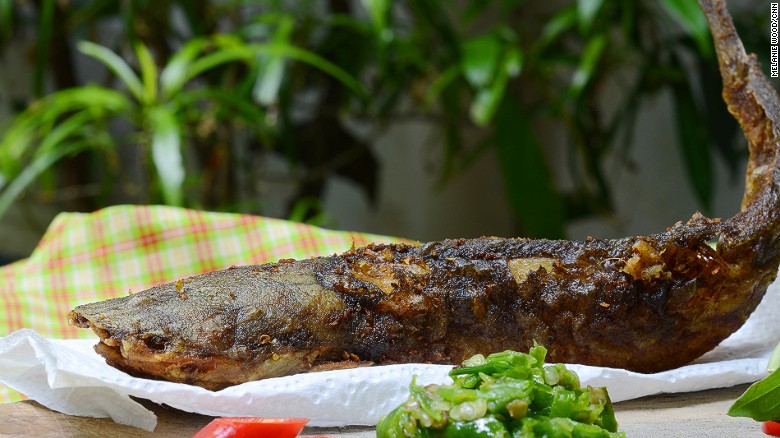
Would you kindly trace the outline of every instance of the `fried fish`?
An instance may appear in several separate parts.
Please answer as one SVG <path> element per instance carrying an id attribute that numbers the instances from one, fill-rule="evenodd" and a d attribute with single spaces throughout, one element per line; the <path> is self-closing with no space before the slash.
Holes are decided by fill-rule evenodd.
<path id="1" fill-rule="evenodd" d="M 761 300 L 769 284 L 775 279 L 780 261 L 780 170 L 778 161 L 780 101 L 753 56 L 747 56 L 723 1 L 701 1 L 715 39 L 727 105 L 742 127 L 751 150 L 741 211 L 728 220 L 710 219 L 698 214 L 655 235 L 609 240 L 572 241 L 489 238 L 449 240 L 419 245 L 370 245 L 333 256 L 233 268 L 187 278 L 121 298 L 78 306 L 69 315 L 70 324 L 91 329 L 101 338 L 95 349 L 112 365 L 135 375 L 181 382 L 217 389 L 247 381 L 320 369 L 405 362 L 458 363 L 475 353 L 488 353 L 507 349 L 526 350 L 534 340 L 548 347 L 550 361 L 624 368 L 641 372 L 655 372 L 681 366 L 706 353 L 742 325 Z"/>

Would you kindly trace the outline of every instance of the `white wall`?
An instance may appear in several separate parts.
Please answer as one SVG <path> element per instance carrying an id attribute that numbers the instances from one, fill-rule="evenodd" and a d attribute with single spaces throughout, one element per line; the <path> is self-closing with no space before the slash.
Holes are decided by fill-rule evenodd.
<path id="1" fill-rule="evenodd" d="M 587 236 L 612 238 L 660 232 L 677 221 L 689 219 L 699 208 L 691 185 L 688 181 L 681 152 L 675 135 L 676 129 L 671 100 L 668 95 L 663 95 L 648 101 L 639 117 L 631 159 L 638 165 L 634 172 L 611 165 L 610 181 L 614 191 L 616 210 L 614 217 L 606 218 L 593 218 L 573 224 L 568 228 L 572 238 L 583 238 Z M 716 185 L 712 217 L 729 217 L 738 211 L 744 188 L 744 175 L 731 181 L 721 158 L 714 155 Z M 747 163 L 741 163 L 741 169 Z"/>
<path id="2" fill-rule="evenodd" d="M 325 206 L 339 228 L 399 236 L 425 241 L 438 240 L 450 237 L 479 237 L 483 235 L 509 236 L 513 234 L 513 218 L 505 199 L 503 181 L 493 153 L 488 154 L 443 187 L 437 186 L 439 165 L 433 161 L 441 153 L 436 149 L 442 146 L 435 141 L 437 136 L 432 127 L 421 123 L 404 123 L 391 128 L 373 146 L 381 163 L 379 196 L 376 208 L 371 209 L 364 195 L 348 183 L 338 179 L 331 182 L 327 192 Z"/>
<path id="3" fill-rule="evenodd" d="M 423 124 L 407 124 L 390 129 L 374 146 L 382 161 L 378 206 L 375 210 L 371 208 L 362 193 L 348 182 L 336 179 L 330 183 L 325 206 L 339 228 L 402 236 L 423 241 L 437 240 L 450 237 L 478 237 L 484 235 L 510 237 L 516 234 L 511 212 L 505 198 L 503 182 L 494 153 L 488 154 L 441 191 L 435 187 L 436 176 L 429 162 L 437 153 L 431 149 L 441 145 L 431 145 L 431 128 Z M 687 177 L 677 139 L 671 99 L 663 94 L 646 102 L 639 117 L 630 158 L 637 166 L 631 170 L 622 166 L 614 156 L 605 167 L 613 192 L 616 209 L 614 216 L 594 217 L 568 225 L 569 238 L 582 239 L 588 236 L 599 238 L 612 238 L 661 232 L 678 221 L 690 218 L 699 208 Z M 743 176 L 731 181 L 720 157 L 714 157 L 716 164 L 716 189 L 713 217 L 728 217 L 738 210 L 744 186 Z M 564 162 L 560 155 L 565 152 L 565 140 L 559 130 L 543 140 L 551 149 L 548 154 L 551 163 Z M 557 173 L 566 180 L 563 165 L 553 165 Z"/>

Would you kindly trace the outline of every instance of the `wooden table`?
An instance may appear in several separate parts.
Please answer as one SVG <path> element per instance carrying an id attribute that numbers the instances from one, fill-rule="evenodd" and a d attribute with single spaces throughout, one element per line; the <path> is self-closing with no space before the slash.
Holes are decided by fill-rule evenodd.
<path id="1" fill-rule="evenodd" d="M 618 403 L 614 406 L 621 430 L 627 432 L 628 437 L 767 437 L 761 433 L 760 424 L 749 419 L 728 417 L 726 412 L 733 401 L 745 390 L 746 386 L 681 394 L 666 394 Z M 158 417 L 158 426 L 153 434 L 133 427 L 119 425 L 108 419 L 99 419 L 69 416 L 48 409 L 33 401 L 0 404 L 0 437 L 23 437 L 27 436 L 68 438 L 75 437 L 190 437 L 210 421 L 210 417 L 183 412 L 142 400 L 145 406 L 153 410 Z M 343 428 L 307 428 L 303 435 L 321 435 L 366 438 L 374 436 L 373 428 L 363 427 Z"/>

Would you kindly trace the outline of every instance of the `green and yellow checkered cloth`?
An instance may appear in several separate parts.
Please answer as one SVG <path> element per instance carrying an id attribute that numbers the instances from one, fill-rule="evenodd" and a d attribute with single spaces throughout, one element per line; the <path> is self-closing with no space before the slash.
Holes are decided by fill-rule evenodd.
<path id="1" fill-rule="evenodd" d="M 371 242 L 392 242 L 400 239 L 361 233 L 334 231 L 282 220 L 235 214 L 205 212 L 161 206 L 116 206 L 88 214 L 66 213 L 57 216 L 30 257 L 0 268 L 0 298 L 5 311 L 0 313 L 0 337 L 22 328 L 32 328 L 45 337 L 56 338 L 95 337 L 90 331 L 67 326 L 66 314 L 77 305 L 123 295 L 184 277 L 237 265 L 256 264 L 276 261 L 283 258 L 306 258 L 343 252 L 353 246 L 361 246 Z M 0 402 L 20 400 L 23 396 L 0 384 Z"/>

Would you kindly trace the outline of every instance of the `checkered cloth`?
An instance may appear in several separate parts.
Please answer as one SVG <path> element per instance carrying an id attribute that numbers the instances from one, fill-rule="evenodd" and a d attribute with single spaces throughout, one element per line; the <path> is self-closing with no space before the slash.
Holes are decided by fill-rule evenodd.
<path id="1" fill-rule="evenodd" d="M 0 337 L 22 328 L 32 328 L 47 338 L 87 338 L 96 336 L 90 331 L 67 325 L 66 315 L 75 306 L 147 289 L 155 285 L 184 277 L 237 265 L 256 264 L 276 261 L 283 258 L 305 258 L 342 252 L 353 246 L 361 246 L 371 242 L 392 242 L 400 239 L 361 233 L 334 231 L 286 221 L 245 215 L 205 212 L 161 206 L 116 206 L 88 214 L 65 213 L 56 217 L 30 258 L 0 268 L 0 298 L 4 311 L 0 313 Z M 20 400 L 22 395 L 0 384 L 0 402 Z"/>

